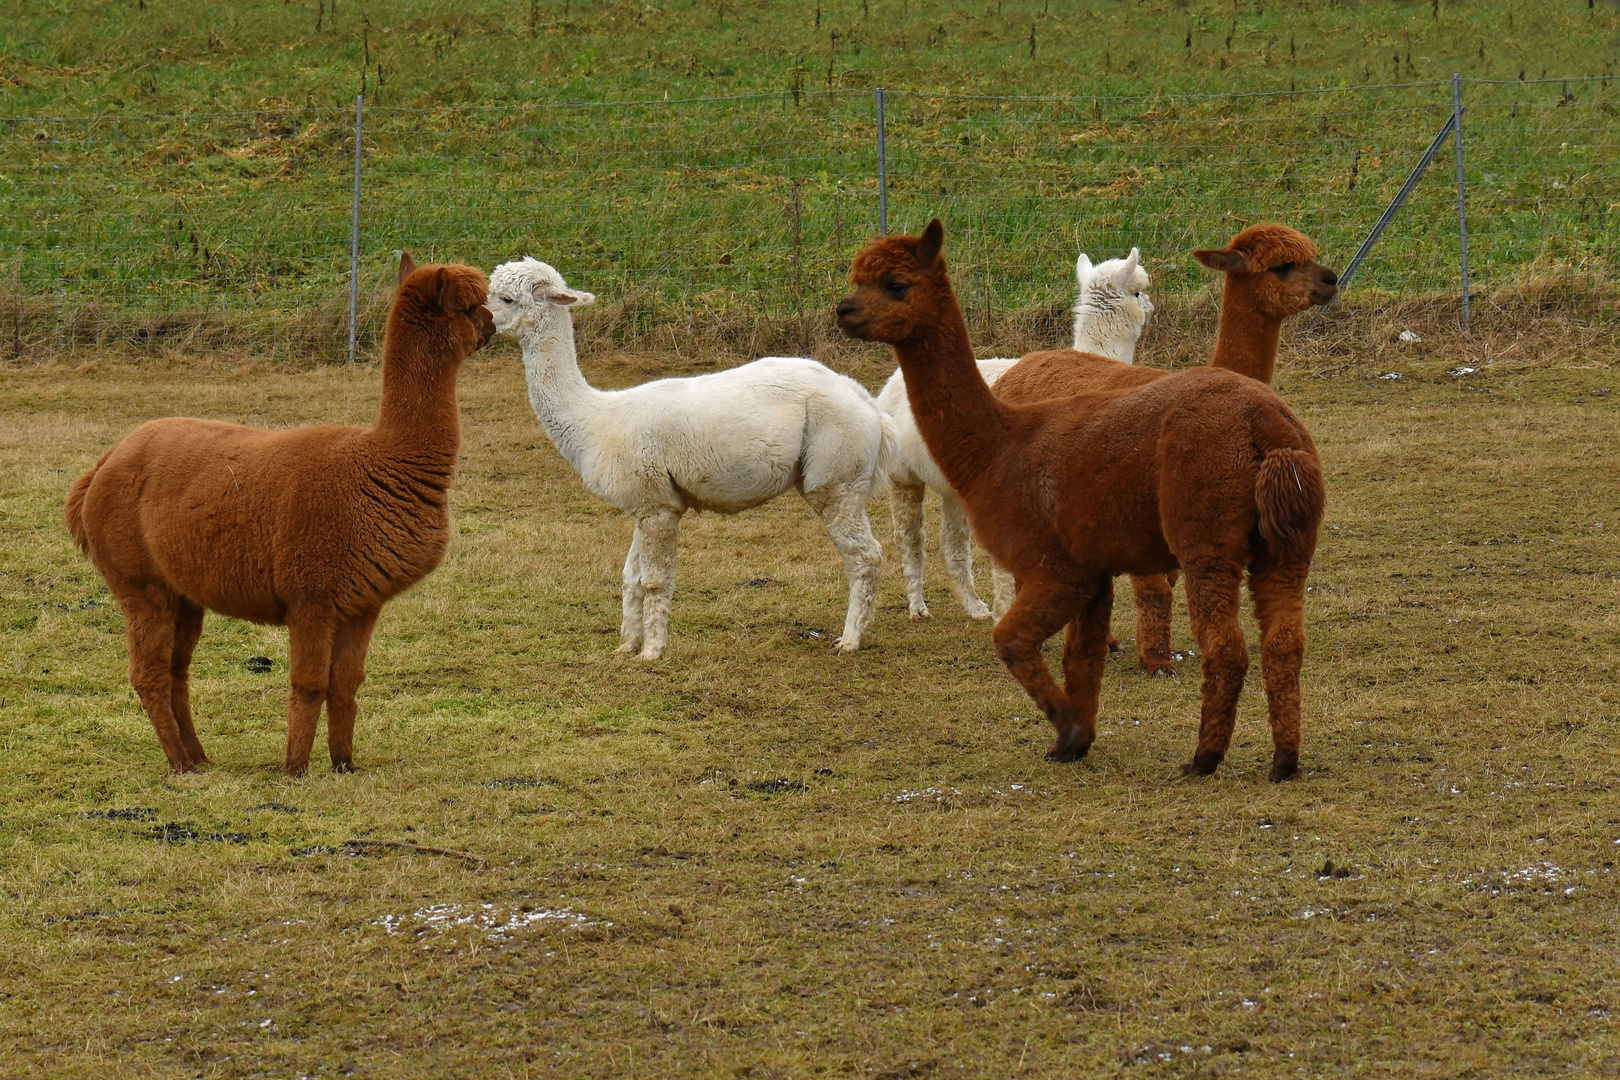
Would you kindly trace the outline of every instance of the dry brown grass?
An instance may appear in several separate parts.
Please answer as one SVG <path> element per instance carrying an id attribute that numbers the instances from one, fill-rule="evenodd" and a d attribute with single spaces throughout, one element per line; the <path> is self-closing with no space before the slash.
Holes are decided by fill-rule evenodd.
<path id="1" fill-rule="evenodd" d="M 463 379 L 465 453 L 454 496 L 457 531 L 446 566 L 384 613 L 361 701 L 354 776 L 283 779 L 285 634 L 210 618 L 193 673 L 201 736 L 217 764 L 200 775 L 171 778 L 125 679 L 121 620 L 60 525 L 61 498 L 74 475 L 140 419 L 182 412 L 272 425 L 369 419 L 377 396 L 376 371 L 92 356 L 0 372 L 0 735 L 9 768 L 0 784 L 0 1073 L 10 1076 L 555 1076 L 1596 1075 L 1618 1070 L 1613 940 L 1620 805 L 1615 789 L 1620 576 L 1614 476 L 1620 475 L 1611 357 L 1567 323 L 1552 358 L 1449 339 L 1439 312 L 1410 347 L 1332 322 L 1294 334 L 1280 387 L 1315 431 L 1329 475 L 1331 507 L 1310 596 L 1302 782 L 1267 785 L 1269 742 L 1257 686 L 1246 692 L 1232 758 L 1215 779 L 1182 781 L 1198 711 L 1195 666 L 1168 683 L 1110 666 L 1097 747 L 1079 767 L 1044 763 L 1047 730 L 933 571 L 934 620 L 911 625 L 892 557 L 869 647 L 846 659 L 828 655 L 845 604 L 841 567 L 809 511 L 790 499 L 732 519 L 698 516 L 685 526 L 669 657 L 648 666 L 612 656 L 626 521 L 584 491 L 530 416 L 513 352 L 480 354 Z M 684 359 L 618 352 L 589 365 L 592 379 L 618 385 L 707 363 L 690 350 Z M 426 853 L 345 850 L 351 836 L 476 852 L 488 867 Z M 882 354 L 839 351 L 827 357 L 873 387 L 889 372 Z M 433 905 L 498 922 L 532 920 L 507 934 L 445 924 Z M 1147 344 L 1149 356 L 1176 356 L 1167 321 Z M 269 676 L 243 666 L 256 653 L 276 660 Z M 886 508 L 873 513 L 892 555 Z"/>

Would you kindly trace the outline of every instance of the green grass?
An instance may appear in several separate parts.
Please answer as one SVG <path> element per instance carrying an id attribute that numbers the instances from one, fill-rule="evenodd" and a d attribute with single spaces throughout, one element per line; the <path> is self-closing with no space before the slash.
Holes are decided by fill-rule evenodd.
<path id="1" fill-rule="evenodd" d="M 345 348 L 353 96 L 363 86 L 372 105 L 365 148 L 363 262 L 367 293 L 389 281 L 397 248 L 485 265 L 533 252 L 615 306 L 622 340 L 640 343 L 662 326 L 711 343 L 749 319 L 797 326 L 826 308 L 852 254 L 878 227 L 873 86 L 887 85 L 891 224 L 914 229 L 938 213 L 953 231 L 960 289 L 984 310 L 1035 311 L 1068 299 L 1076 250 L 1103 257 L 1140 245 L 1162 296 L 1189 296 L 1207 282 L 1186 251 L 1220 243 L 1250 220 L 1283 219 L 1315 235 L 1331 263 L 1344 265 L 1451 108 L 1450 73 L 1465 75 L 1474 286 L 1507 289 L 1552 273 L 1591 315 L 1612 316 L 1615 285 L 1615 51 L 1620 11 L 1564 0 L 1527 12 L 1504 0 L 1427 4 L 1026 3 L 626 4 L 597 3 L 324 5 L 96 4 L 67 8 L 30 1 L 0 31 L 0 113 L 21 119 L 0 125 L 0 247 L 13 250 L 10 286 L 0 286 L 0 333 L 18 356 L 53 347 L 125 343 L 147 352 L 199 344 L 285 356 L 330 355 Z M 1358 277 L 1353 300 L 1456 292 L 1459 280 L 1450 148 Z M 381 330 L 380 305 L 370 305 L 363 328 L 368 350 Z"/>
<path id="2" fill-rule="evenodd" d="M 1620 565 L 1612 492 L 1619 461 L 1609 361 L 1486 362 L 1464 377 L 1421 346 L 1352 365 L 1294 338 L 1279 385 L 1315 433 L 1329 477 L 1330 507 L 1309 595 L 1302 782 L 1273 787 L 1258 676 L 1245 693 L 1232 757 L 1212 780 L 1178 778 L 1196 736 L 1196 660 L 1171 682 L 1110 665 L 1097 747 L 1078 767 L 1044 762 L 1049 733 L 931 566 L 934 619 L 909 623 L 884 505 L 872 509 L 890 556 L 878 620 L 859 654 L 831 657 L 845 592 L 840 565 L 808 510 L 789 499 L 738 517 L 687 520 L 667 659 L 650 665 L 616 658 L 617 576 L 629 523 L 587 494 L 529 416 L 515 354 L 478 355 L 461 381 L 466 442 L 453 498 L 457 532 L 444 567 L 385 610 L 362 691 L 354 776 L 283 777 L 285 633 L 210 617 L 192 677 L 208 771 L 172 778 L 126 680 L 121 618 L 60 524 L 62 493 L 81 468 L 140 419 L 179 412 L 272 425 L 367 421 L 376 405 L 376 368 L 287 371 L 238 365 L 39 367 L 0 374 L 0 798 L 0 1072 L 8 1076 L 999 1076 L 1599 1075 L 1615 1069 L 1620 985 L 1612 959 L 1620 801 L 1615 789 Z M 606 386 L 695 370 L 679 360 L 613 353 L 590 360 L 588 375 Z M 393 848 L 348 854 L 351 837 L 466 851 L 487 863 Z M 888 358 L 869 351 L 839 361 L 870 386 L 887 374 Z M 1115 623 L 1130 648 L 1128 589 Z M 275 669 L 257 676 L 243 662 L 262 653 Z"/>

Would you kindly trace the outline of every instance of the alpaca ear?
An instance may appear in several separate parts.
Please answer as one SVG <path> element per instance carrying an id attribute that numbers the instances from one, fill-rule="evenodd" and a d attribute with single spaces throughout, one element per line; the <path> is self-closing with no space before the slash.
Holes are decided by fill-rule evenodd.
<path id="1" fill-rule="evenodd" d="M 1083 252 L 1079 255 L 1076 265 L 1076 275 L 1078 283 L 1083 289 L 1093 274 L 1093 266 L 1087 254 Z"/>
<path id="2" fill-rule="evenodd" d="M 463 310 L 467 305 L 461 302 L 460 279 L 446 267 L 440 267 L 436 272 L 435 286 L 441 311 L 451 312 Z"/>
<path id="3" fill-rule="evenodd" d="M 533 289 L 534 298 L 539 301 L 544 301 L 563 306 L 586 306 L 594 302 L 595 298 L 594 294 L 580 290 L 556 286 L 543 282 L 537 282 Z"/>
<path id="4" fill-rule="evenodd" d="M 1243 272 L 1250 269 L 1246 257 L 1240 252 L 1222 249 L 1218 250 L 1194 250 L 1193 255 L 1198 261 L 1208 268 L 1226 273 Z"/>
<path id="5" fill-rule="evenodd" d="M 917 262 L 923 269 L 931 268 L 937 260 L 943 245 L 944 235 L 943 226 L 938 218 L 934 218 L 923 232 L 916 253 Z"/>
<path id="6" fill-rule="evenodd" d="M 1115 277 L 1114 283 L 1117 291 L 1123 294 L 1130 294 L 1133 290 L 1133 279 L 1139 264 L 1139 248 L 1133 247 L 1125 263 Z"/>
<path id="7" fill-rule="evenodd" d="M 400 260 L 397 285 L 402 285 L 412 272 L 416 269 L 416 265 L 408 251 L 402 251 Z"/>

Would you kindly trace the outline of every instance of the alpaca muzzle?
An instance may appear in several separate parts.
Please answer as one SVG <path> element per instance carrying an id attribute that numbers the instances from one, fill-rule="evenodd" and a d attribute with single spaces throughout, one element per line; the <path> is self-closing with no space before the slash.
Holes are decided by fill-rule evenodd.
<path id="1" fill-rule="evenodd" d="M 479 340 L 477 348 L 482 348 L 496 335 L 496 329 L 494 319 L 487 307 L 478 306 L 471 316 L 479 335 Z"/>
<path id="2" fill-rule="evenodd" d="M 859 340 L 866 340 L 865 328 L 866 320 L 862 317 L 861 306 L 852 296 L 841 301 L 835 309 L 837 325 L 846 335 Z"/>
<path id="3" fill-rule="evenodd" d="M 1338 280 L 1337 274 L 1332 270 L 1324 267 L 1312 289 L 1312 302 L 1319 306 L 1325 306 L 1333 301 L 1339 293 Z"/>

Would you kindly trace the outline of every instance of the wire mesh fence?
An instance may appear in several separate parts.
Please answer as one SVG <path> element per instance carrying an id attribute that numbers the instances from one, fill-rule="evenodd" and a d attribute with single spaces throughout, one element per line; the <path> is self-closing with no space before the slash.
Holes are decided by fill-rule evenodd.
<path id="1" fill-rule="evenodd" d="M 486 266 L 531 253 L 610 303 L 625 338 L 674 322 L 700 334 L 740 318 L 803 324 L 837 297 L 852 254 L 878 231 L 878 130 L 871 91 L 794 92 L 673 102 L 366 109 L 362 137 L 361 346 L 375 347 L 397 250 Z M 1346 262 L 1453 109 L 1448 81 L 1254 94 L 1012 98 L 888 91 L 886 98 L 886 171 L 890 228 L 910 231 L 941 215 L 964 306 L 990 313 L 1045 309 L 1071 300 L 1076 253 L 1105 259 L 1140 246 L 1162 301 L 1197 294 L 1208 278 L 1187 251 L 1220 244 L 1248 222 L 1279 219 L 1313 235 L 1330 264 Z M 0 118 L 0 249 L 12 258 L 0 298 L 12 350 L 117 340 L 146 346 L 185 341 L 267 351 L 345 351 L 355 116 L 348 106 L 189 115 Z M 1504 82 L 1463 80 L 1472 287 L 1477 291 L 1526 289 L 1600 319 L 1616 314 L 1617 88 L 1605 77 Z M 1453 170 L 1435 167 L 1360 269 L 1347 302 L 1377 302 L 1461 292 Z"/>

